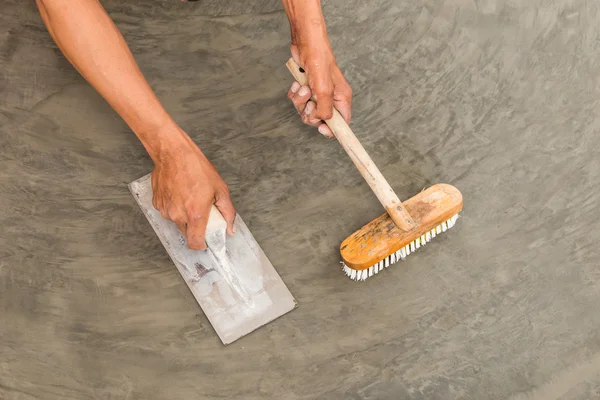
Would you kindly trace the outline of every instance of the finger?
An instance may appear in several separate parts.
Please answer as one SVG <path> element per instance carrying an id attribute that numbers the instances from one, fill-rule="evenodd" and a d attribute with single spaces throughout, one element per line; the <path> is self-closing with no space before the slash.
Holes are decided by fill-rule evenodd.
<path id="1" fill-rule="evenodd" d="M 178 230 L 179 230 L 183 237 L 187 239 L 187 224 L 183 223 L 177 223 Z"/>
<path id="2" fill-rule="evenodd" d="M 158 209 L 158 201 L 157 203 L 158 198 L 157 193 L 158 195 L 158 175 L 155 171 L 151 175 L 151 185 L 153 193 L 152 198 L 152 202 L 153 206 L 157 211 Z"/>
<path id="3" fill-rule="evenodd" d="M 319 133 L 328 138 L 333 138 L 334 136 L 333 132 L 332 131 L 328 126 L 328 125 L 324 123 L 320 123 L 322 124 L 318 125 L 318 129 Z"/>
<path id="4" fill-rule="evenodd" d="M 335 87 L 334 98 L 334 103 L 335 107 L 339 112 L 347 123 L 349 123 L 351 119 L 352 95 L 352 90 L 351 88 L 342 77 L 343 82 Z"/>
<path id="5" fill-rule="evenodd" d="M 153 207 L 157 210 L 159 210 L 158 203 L 158 197 L 156 192 L 153 192 L 152 199 L 152 203 Z"/>
<path id="6" fill-rule="evenodd" d="M 306 86 L 301 86 L 297 91 L 291 98 L 292 101 L 297 111 L 300 113 L 304 112 L 304 110 L 311 96 L 311 90 Z"/>
<path id="7" fill-rule="evenodd" d="M 166 197 L 163 190 L 158 190 L 156 194 L 157 198 L 156 202 L 158 207 L 157 209 L 161 214 L 161 216 L 165 219 L 170 220 L 168 213 L 168 202 L 166 201 Z"/>
<path id="8" fill-rule="evenodd" d="M 219 193 L 215 197 L 215 205 L 218 209 L 227 223 L 227 234 L 232 237 L 236 232 L 234 224 L 235 219 L 236 215 L 236 211 L 232 202 L 228 189 L 226 189 Z"/>
<path id="9" fill-rule="evenodd" d="M 315 127 L 319 126 L 322 122 L 322 120 L 313 117 L 314 112 L 316 107 L 315 103 L 313 101 L 309 101 L 306 105 L 306 106 L 303 113 L 301 114 L 303 122 L 308 125 L 315 126 Z"/>
<path id="10" fill-rule="evenodd" d="M 185 211 L 178 207 L 171 205 L 168 210 L 168 216 L 171 221 L 175 223 L 180 231 L 185 238 L 187 234 L 186 229 L 186 216 Z"/>
<path id="11" fill-rule="evenodd" d="M 212 198 L 211 201 L 203 201 L 199 203 L 196 203 L 188 209 L 187 215 L 188 219 L 187 230 L 187 239 L 188 247 L 193 250 L 203 250 L 207 248 L 205 240 L 206 228 L 212 202 Z"/>
<path id="12" fill-rule="evenodd" d="M 292 44 L 290 49 L 292 57 L 295 61 L 300 67 L 304 67 L 302 61 L 300 60 L 300 56 L 298 46 L 294 44 Z M 296 41 L 294 40 L 291 42 L 295 43 Z"/>
<path id="13" fill-rule="evenodd" d="M 155 206 L 156 210 L 160 212 L 161 216 L 165 219 L 169 220 L 167 209 L 166 205 L 164 201 L 164 197 L 162 192 L 159 188 L 154 196 L 155 198 L 154 202 L 157 204 Z"/>
<path id="14" fill-rule="evenodd" d="M 295 81 L 294 82 L 291 86 L 288 92 L 288 98 L 291 100 L 297 92 L 301 86 L 299 82 Z"/>
<path id="15" fill-rule="evenodd" d="M 336 101 L 335 104 L 336 109 L 337 109 L 346 122 L 346 123 L 350 123 L 351 115 L 351 104 L 345 101 Z"/>
<path id="16" fill-rule="evenodd" d="M 159 200 L 159 204 L 160 210 L 161 215 L 164 219 L 171 220 L 168 214 L 167 209 L 163 200 L 164 198 L 161 196 Z M 161 202 L 162 200 L 162 204 L 161 206 Z"/>

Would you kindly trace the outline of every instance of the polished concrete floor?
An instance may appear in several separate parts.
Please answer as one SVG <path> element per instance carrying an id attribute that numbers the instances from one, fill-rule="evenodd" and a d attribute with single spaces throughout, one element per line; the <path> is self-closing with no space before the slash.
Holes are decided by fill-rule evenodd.
<path id="1" fill-rule="evenodd" d="M 600 3 L 582 0 L 430 0 L 326 1 L 324 7 L 336 56 L 355 92 L 353 128 L 402 199 L 436 182 L 452 183 L 464 193 L 465 210 L 456 227 L 405 261 L 362 283 L 351 282 L 339 270 L 339 242 L 383 211 L 339 144 L 302 125 L 285 95 L 292 80 L 284 64 L 288 56 L 289 29 L 280 1 L 104 1 L 105 6 L 122 30 L 146 76 L 172 115 L 205 151 L 230 185 L 236 207 L 300 304 L 297 309 L 230 346 L 223 347 L 127 189 L 127 183 L 151 171 L 152 164 L 136 137 L 58 52 L 31 2 L 4 0 L 0 6 L 0 396 L 1 400 L 60 399 L 391 399 L 595 399 L 600 397 L 600 210 Z"/>

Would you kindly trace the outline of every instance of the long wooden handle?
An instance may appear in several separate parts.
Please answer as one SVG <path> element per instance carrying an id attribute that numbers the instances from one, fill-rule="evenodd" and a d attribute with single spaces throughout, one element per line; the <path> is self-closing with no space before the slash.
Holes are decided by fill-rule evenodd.
<path id="1" fill-rule="evenodd" d="M 325 121 L 356 166 L 394 222 L 401 229 L 406 231 L 413 230 L 417 225 L 395 193 L 374 163 L 339 112 L 334 107 L 332 118 Z M 303 70 L 291 57 L 286 64 L 289 70 L 297 81 L 302 85 L 308 85 L 308 80 Z"/>

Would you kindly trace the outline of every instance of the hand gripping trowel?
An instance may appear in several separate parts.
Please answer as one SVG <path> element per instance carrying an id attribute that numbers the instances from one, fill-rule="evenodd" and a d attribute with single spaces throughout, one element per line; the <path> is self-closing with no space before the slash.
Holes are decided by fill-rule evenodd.
<path id="1" fill-rule="evenodd" d="M 152 196 L 151 173 L 129 184 L 129 189 L 197 301 L 223 343 L 227 345 L 295 308 L 297 303 L 239 215 L 236 216 L 235 224 L 236 234 L 231 237 L 226 235 L 226 222 L 216 207 L 212 207 L 207 226 L 205 239 L 209 249 L 198 251 L 189 249 L 185 240 L 174 223 L 163 218 L 159 212 L 152 206 Z"/>

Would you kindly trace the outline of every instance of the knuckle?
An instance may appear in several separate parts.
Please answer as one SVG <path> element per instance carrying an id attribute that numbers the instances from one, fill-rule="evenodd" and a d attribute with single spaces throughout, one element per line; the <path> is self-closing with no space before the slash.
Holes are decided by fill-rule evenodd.
<path id="1" fill-rule="evenodd" d="M 319 117 L 320 115 L 320 118 L 325 120 L 330 119 L 333 117 L 333 111 L 331 108 L 327 108 L 329 109 L 321 110 Z"/>
<path id="2" fill-rule="evenodd" d="M 198 212 L 199 208 L 196 202 L 190 201 L 189 201 L 185 203 L 184 208 L 186 216 L 190 217 L 194 217 Z"/>
<path id="3" fill-rule="evenodd" d="M 170 217 L 173 222 L 177 223 L 181 223 L 185 222 L 186 218 L 185 219 L 186 215 L 179 208 L 175 207 L 171 207 L 168 212 Z"/>
<path id="4" fill-rule="evenodd" d="M 199 212 L 199 210 L 195 205 L 194 207 L 193 205 L 186 208 L 186 213 L 185 211 L 186 216 L 190 221 L 194 221 L 198 220 L 202 218 L 202 216 Z"/>
<path id="5" fill-rule="evenodd" d="M 315 99 L 319 102 L 327 101 L 329 98 L 330 100 L 333 95 L 333 91 L 323 90 L 315 90 Z"/>

